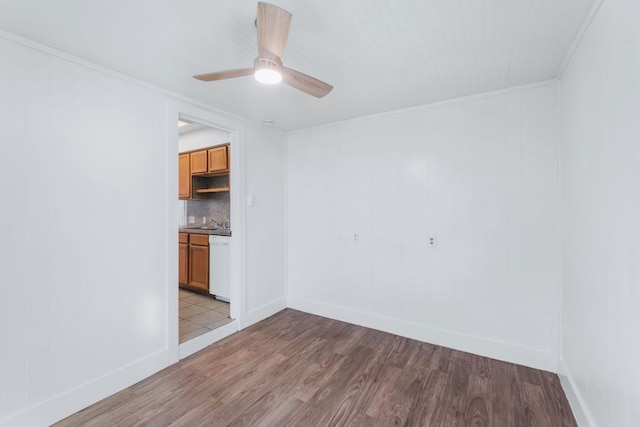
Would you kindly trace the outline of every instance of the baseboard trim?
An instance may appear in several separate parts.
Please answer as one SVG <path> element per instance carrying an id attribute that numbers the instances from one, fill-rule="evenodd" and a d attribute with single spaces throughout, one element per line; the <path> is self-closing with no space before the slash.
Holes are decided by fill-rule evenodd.
<path id="1" fill-rule="evenodd" d="M 95 403 L 148 377 L 168 366 L 169 356 L 169 350 L 163 350 L 152 355 L 63 393 L 37 404 L 7 418 L 0 420 L 0 427 L 27 427 L 51 425 Z"/>
<path id="2" fill-rule="evenodd" d="M 551 353 L 463 334 L 436 328 L 400 319 L 387 317 L 343 307 L 321 303 L 298 297 L 290 296 L 287 302 L 288 307 L 309 313 L 342 321 L 426 342 L 495 359 L 522 365 L 551 372 L 557 372 L 557 363 Z"/>
<path id="3" fill-rule="evenodd" d="M 563 360 L 558 361 L 558 374 L 560 381 L 562 387 L 568 400 L 576 421 L 580 427 L 595 427 L 596 424 L 590 411 L 571 374 Z"/>
<path id="4" fill-rule="evenodd" d="M 287 308 L 287 299 L 283 297 L 259 307 L 257 309 L 247 312 L 246 318 L 245 327 L 249 326 L 267 318 Z"/>

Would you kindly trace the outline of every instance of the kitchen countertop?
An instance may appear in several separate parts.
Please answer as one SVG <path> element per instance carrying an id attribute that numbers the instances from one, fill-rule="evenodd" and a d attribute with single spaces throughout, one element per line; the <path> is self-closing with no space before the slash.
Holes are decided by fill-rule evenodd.
<path id="1" fill-rule="evenodd" d="M 210 235 L 227 236 L 231 236 L 231 230 L 225 229 L 210 229 L 206 228 L 206 229 L 196 227 L 188 226 L 179 226 L 179 232 L 186 233 L 201 234 Z"/>

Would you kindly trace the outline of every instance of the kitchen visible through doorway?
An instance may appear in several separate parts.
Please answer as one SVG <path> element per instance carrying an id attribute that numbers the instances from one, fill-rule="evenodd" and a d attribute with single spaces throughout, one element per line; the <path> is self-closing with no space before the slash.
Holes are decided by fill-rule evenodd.
<path id="1" fill-rule="evenodd" d="M 179 345 L 183 343 L 232 322 L 231 296 L 230 249 L 232 244 L 231 189 L 231 136 L 229 132 L 179 117 L 178 124 L 178 172 L 179 193 L 177 199 L 178 217 L 178 263 L 179 311 L 178 315 Z"/>

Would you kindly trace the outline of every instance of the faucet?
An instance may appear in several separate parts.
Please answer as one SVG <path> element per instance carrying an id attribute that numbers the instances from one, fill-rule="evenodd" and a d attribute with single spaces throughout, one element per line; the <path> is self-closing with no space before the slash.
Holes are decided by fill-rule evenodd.
<path id="1" fill-rule="evenodd" d="M 215 220 L 216 219 L 210 218 L 210 222 L 214 223 L 214 224 L 216 228 L 223 227 L 223 224 L 220 223 Z"/>

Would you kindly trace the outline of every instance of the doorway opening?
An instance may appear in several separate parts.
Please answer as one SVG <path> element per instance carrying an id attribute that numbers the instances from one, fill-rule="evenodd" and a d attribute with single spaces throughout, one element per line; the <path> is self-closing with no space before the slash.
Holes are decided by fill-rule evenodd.
<path id="1" fill-rule="evenodd" d="M 232 210 L 231 205 L 231 134 L 224 130 L 213 127 L 179 116 L 178 123 L 178 166 L 179 196 L 177 203 L 179 226 L 179 250 L 178 311 L 179 341 L 180 345 L 231 323 L 235 318 L 234 314 L 231 281 Z"/>

